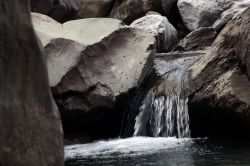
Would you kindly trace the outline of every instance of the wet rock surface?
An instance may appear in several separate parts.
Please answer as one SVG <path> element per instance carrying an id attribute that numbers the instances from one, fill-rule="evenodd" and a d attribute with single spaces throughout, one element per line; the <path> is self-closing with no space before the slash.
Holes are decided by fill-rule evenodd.
<path id="1" fill-rule="evenodd" d="M 190 133 L 189 126 L 183 123 L 188 123 L 188 115 L 179 119 L 176 117 L 176 113 L 180 111 L 183 114 L 188 114 L 186 107 L 187 107 L 187 98 L 185 90 L 188 86 L 188 73 L 187 69 L 200 58 L 205 55 L 205 51 L 191 51 L 182 53 L 178 52 L 164 53 L 157 53 L 154 61 L 154 65 L 139 92 L 134 95 L 130 100 L 129 105 L 124 110 L 126 117 L 124 117 L 121 133 L 122 137 L 138 136 L 165 137 L 169 136 L 184 137 L 188 137 Z"/>

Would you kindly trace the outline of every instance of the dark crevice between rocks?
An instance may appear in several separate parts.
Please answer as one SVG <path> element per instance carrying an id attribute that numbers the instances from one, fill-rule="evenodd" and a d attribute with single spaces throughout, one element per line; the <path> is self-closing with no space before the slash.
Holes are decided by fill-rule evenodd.
<path id="1" fill-rule="evenodd" d="M 121 135 L 121 131 L 126 123 L 127 112 L 124 111 L 132 104 L 131 100 L 140 92 L 137 88 L 133 88 L 128 93 L 120 95 L 116 98 L 114 106 L 111 108 L 103 106 L 92 108 L 91 109 L 91 105 L 86 98 L 86 93 L 83 93 L 71 91 L 58 95 L 55 95 L 54 98 L 57 104 L 60 111 L 65 137 L 65 144 L 85 143 L 92 142 L 93 140 L 113 138 L 117 138 Z M 82 104 L 86 105 L 86 109 L 82 108 L 83 109 L 73 109 L 65 108 L 65 101 L 70 98 L 76 98 L 80 100 Z M 93 91 L 94 87 L 91 88 Z"/>
<path id="2" fill-rule="evenodd" d="M 161 14 L 162 15 L 164 15 L 164 11 L 162 6 L 162 2 L 160 1 L 152 1 L 152 5 L 153 11 L 155 11 Z"/>
<path id="3" fill-rule="evenodd" d="M 171 8 L 170 12 L 167 17 L 169 21 L 176 29 L 178 33 L 178 38 L 181 39 L 185 37 L 190 31 L 186 28 L 181 17 L 179 10 L 177 6 L 177 2 L 176 1 L 173 5 L 172 10 Z"/>
<path id="4" fill-rule="evenodd" d="M 214 99 L 209 98 L 205 98 L 198 102 L 192 101 L 188 103 L 190 120 L 191 136 L 194 138 L 204 137 L 208 137 L 212 139 L 223 138 L 233 139 L 242 138 L 250 138 L 250 125 L 249 121 L 250 117 L 246 113 L 244 117 L 241 112 L 240 114 L 234 110 L 237 106 L 237 102 L 230 108 L 224 108 L 219 106 L 215 103 Z M 229 100 L 224 102 L 230 102 Z"/>
<path id="5" fill-rule="evenodd" d="M 136 117 L 137 116 L 139 112 L 138 112 L 141 105 L 141 103 L 145 97 L 146 93 L 147 92 L 142 89 L 133 94 L 131 98 L 129 98 L 128 103 L 125 107 L 123 107 L 124 112 L 123 113 L 122 124 L 120 132 L 120 136 L 123 138 L 125 138 L 133 136 L 134 130 L 135 121 Z"/>
<path id="6" fill-rule="evenodd" d="M 66 110 L 59 104 L 58 104 L 60 111 L 63 124 L 63 128 L 65 133 L 65 138 L 66 140 L 70 140 L 70 142 L 85 143 L 87 143 L 82 141 L 85 141 L 90 142 L 94 140 L 99 139 L 113 138 L 118 137 L 120 128 L 121 114 L 122 113 L 117 110 L 104 107 L 97 107 L 90 110 L 92 111 L 86 112 L 85 112 L 81 110 L 74 110 L 70 111 Z"/>
<path id="7" fill-rule="evenodd" d="M 120 135 L 121 138 L 125 138 L 133 136 L 135 123 L 136 121 L 136 117 L 139 113 L 139 109 L 143 100 L 144 100 L 147 93 L 150 89 L 156 86 L 161 83 L 162 77 L 156 72 L 155 68 L 152 68 L 150 72 L 147 75 L 141 85 L 137 90 L 132 90 L 127 101 L 127 105 L 126 103 L 123 108 L 123 113 L 121 126 Z"/>

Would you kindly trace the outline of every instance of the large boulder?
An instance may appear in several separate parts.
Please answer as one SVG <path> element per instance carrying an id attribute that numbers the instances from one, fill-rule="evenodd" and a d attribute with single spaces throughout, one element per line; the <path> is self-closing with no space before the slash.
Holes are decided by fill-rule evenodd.
<path id="1" fill-rule="evenodd" d="M 207 27 L 212 26 L 215 21 L 220 17 L 221 13 L 232 6 L 234 2 L 231 0 L 214 0 L 210 1 L 204 0 L 179 0 L 177 6 L 178 4 L 179 11 L 186 27 L 191 31 L 201 27 Z"/>
<path id="2" fill-rule="evenodd" d="M 143 16 L 149 11 L 156 11 L 161 13 L 168 14 L 170 11 L 172 7 L 172 5 L 177 1 L 175 0 L 125 0 L 121 2 L 121 4 L 115 6 L 112 11 L 110 15 L 112 18 L 116 18 L 121 20 L 125 22 L 126 23 L 130 23 L 136 19 L 137 19 Z"/>
<path id="3" fill-rule="evenodd" d="M 74 64 L 64 75 L 58 84 L 53 89 L 56 94 L 62 94 L 69 91 L 80 92 L 89 92 L 86 96 L 91 96 L 92 92 L 100 94 L 95 96 L 106 98 L 114 102 L 117 97 L 129 91 L 130 89 L 137 88 L 143 80 L 146 74 L 150 69 L 153 55 L 155 51 L 154 43 L 155 41 L 154 37 L 148 33 L 138 29 L 128 27 L 124 27 L 114 32 L 96 44 L 90 45 L 85 48 L 80 49 L 78 56 L 73 57 L 78 62 L 72 62 Z M 70 60 L 72 56 L 66 53 L 61 54 L 65 52 L 62 48 L 61 43 L 55 40 L 45 47 L 49 59 L 54 60 L 63 57 Z M 90 100 L 88 101 L 93 104 L 88 108 L 90 109 L 98 105 L 98 100 Z M 55 55 L 56 51 L 61 57 Z M 56 71 L 51 69 L 50 73 Z M 54 64 L 55 68 L 59 66 Z M 102 101 L 108 101 L 107 99 Z M 78 48 L 80 48 L 78 43 Z M 110 93 L 103 93 L 108 92 Z"/>
<path id="4" fill-rule="evenodd" d="M 121 122 L 122 106 L 126 101 L 127 96 L 134 90 L 138 88 L 152 67 L 155 48 L 155 40 L 154 36 L 139 29 L 133 28 L 125 27 L 114 32 L 102 40 L 98 43 L 85 47 L 71 41 L 67 41 L 63 42 L 55 40 L 45 47 L 46 53 L 48 57 L 49 72 L 51 76 L 60 74 L 61 78 L 60 82 L 52 88 L 55 97 L 61 111 L 65 129 L 67 131 L 74 130 L 85 131 L 93 138 L 114 136 L 118 136 Z M 62 64 L 60 59 L 65 59 L 68 63 L 66 67 Z M 74 49 L 73 55 L 69 51 Z M 57 69 L 61 66 L 62 71 Z M 64 49 L 71 49 L 66 51 Z"/>
<path id="5" fill-rule="evenodd" d="M 84 45 L 90 45 L 98 42 L 103 38 L 109 35 L 116 30 L 117 30 L 123 26 L 122 22 L 118 20 L 109 18 L 93 18 L 76 20 L 67 22 L 63 24 L 60 23 L 45 15 L 40 14 L 36 13 L 32 13 L 32 19 L 34 27 L 38 35 L 38 36 L 42 42 L 42 45 L 45 46 L 50 43 L 52 39 L 61 38 L 72 40 Z"/>
<path id="6" fill-rule="evenodd" d="M 198 29 L 197 29 L 188 34 L 188 35 L 179 42 L 175 48 L 176 51 L 189 51 L 204 50 L 210 47 L 214 41 L 217 36 L 217 33 L 213 28 L 209 27 L 203 27 Z"/>
<path id="7" fill-rule="evenodd" d="M 121 106 L 127 95 L 134 89 L 138 88 L 144 78 L 152 66 L 155 49 L 155 39 L 153 35 L 137 28 L 127 27 L 123 27 L 120 21 L 112 19 L 98 19 L 84 19 L 65 23 L 62 27 L 60 23 L 57 29 L 57 24 L 39 19 L 39 22 L 34 20 L 35 28 L 43 42 L 48 65 L 50 84 L 54 96 L 61 112 L 65 131 L 68 133 L 74 130 L 76 131 L 90 132 L 91 136 L 103 133 L 107 135 L 110 133 L 117 133 L 119 130 L 121 109 L 115 109 Z M 117 132 L 113 128 L 118 128 Z M 85 22 L 84 24 L 79 22 Z M 107 126 L 103 129 L 106 124 Z"/>
<path id="8" fill-rule="evenodd" d="M 48 16 L 36 13 L 32 13 L 33 24 L 36 31 L 42 43 L 45 48 L 45 55 L 51 55 L 47 57 L 49 74 L 49 82 L 51 87 L 56 86 L 69 69 L 77 63 L 77 56 L 88 46 L 93 44 L 98 43 L 103 39 L 122 27 L 122 22 L 118 20 L 106 18 L 94 18 L 71 21 L 61 24 L 52 19 Z M 50 46 L 56 45 L 58 50 L 54 51 L 54 47 Z M 106 26 L 108 28 L 102 28 Z"/>
<path id="9" fill-rule="evenodd" d="M 48 83 L 48 78 L 45 60 L 42 54 L 40 45 L 38 45 L 37 38 L 34 32 L 31 21 L 30 13 L 29 0 L 18 1 L 14 0 L 7 1 L 0 1 L 0 89 L 0 132 L 0 165 L 5 166 L 63 166 L 63 130 L 62 132 L 60 117 L 51 95 Z"/>
<path id="10" fill-rule="evenodd" d="M 191 124 L 193 124 L 193 133 L 198 134 L 206 132 L 216 131 L 221 134 L 227 132 L 228 135 L 233 136 L 239 136 L 235 133 L 239 132 L 250 135 L 249 128 L 246 130 L 243 126 L 249 125 L 250 119 L 250 83 L 249 79 L 250 73 L 250 42 L 250 7 L 248 9 L 231 21 L 221 32 L 212 46 L 211 50 L 197 63 L 191 68 L 192 73 L 191 76 L 191 86 L 192 92 L 190 104 L 191 117 L 193 117 L 193 121 L 191 118 Z"/>
<path id="11" fill-rule="evenodd" d="M 156 37 L 157 41 L 157 51 L 160 52 L 168 51 L 177 41 L 178 35 L 176 30 L 171 23 L 170 24 L 168 20 L 166 17 L 159 15 L 148 15 L 134 21 L 130 26 L 132 27 L 139 28 L 143 30 L 153 34 Z"/>

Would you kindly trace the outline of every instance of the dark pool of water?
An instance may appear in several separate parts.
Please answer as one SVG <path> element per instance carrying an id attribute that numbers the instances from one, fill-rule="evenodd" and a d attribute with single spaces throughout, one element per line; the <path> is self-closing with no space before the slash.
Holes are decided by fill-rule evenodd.
<path id="1" fill-rule="evenodd" d="M 97 166 L 102 165 L 115 166 L 120 165 L 124 166 L 143 165 L 181 166 L 250 166 L 250 141 L 242 140 L 226 140 L 194 139 L 159 138 L 137 137 L 132 138 L 111 140 L 107 141 L 99 141 L 94 143 L 88 144 L 68 146 L 65 147 L 65 166 L 86 166 L 90 165 Z"/>

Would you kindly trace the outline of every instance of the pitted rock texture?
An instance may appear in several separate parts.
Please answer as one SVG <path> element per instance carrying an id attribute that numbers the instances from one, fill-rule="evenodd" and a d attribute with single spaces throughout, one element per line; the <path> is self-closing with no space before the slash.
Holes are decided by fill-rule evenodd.
<path id="1" fill-rule="evenodd" d="M 221 32 L 212 46 L 209 52 L 196 63 L 191 69 L 192 74 L 191 75 L 192 80 L 190 86 L 191 84 L 192 93 L 190 103 L 196 112 L 197 113 L 209 108 L 213 110 L 218 110 L 217 115 L 229 113 L 233 114 L 233 118 L 239 117 L 241 122 L 249 125 L 250 115 L 250 83 L 249 79 L 250 71 L 249 66 L 250 62 L 249 58 L 250 54 L 249 49 L 250 51 L 250 8 L 249 8 L 232 20 Z M 220 123 L 229 118 L 229 116 L 219 120 L 217 123 L 221 125 L 229 125 L 223 127 L 228 127 L 232 122 L 224 123 Z M 238 128 L 237 130 L 243 130 L 245 134 L 250 133 L 242 128 Z M 238 121 L 235 120 L 235 125 L 230 127 L 237 126 Z M 214 129 L 221 127 L 222 126 L 218 126 Z"/>

